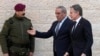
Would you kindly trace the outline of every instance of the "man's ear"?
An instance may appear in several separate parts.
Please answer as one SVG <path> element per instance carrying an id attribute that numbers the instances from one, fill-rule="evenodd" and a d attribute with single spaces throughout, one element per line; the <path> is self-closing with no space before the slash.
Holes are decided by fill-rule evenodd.
<path id="1" fill-rule="evenodd" d="M 80 15 L 79 12 L 80 11 L 75 12 L 79 15 Z"/>

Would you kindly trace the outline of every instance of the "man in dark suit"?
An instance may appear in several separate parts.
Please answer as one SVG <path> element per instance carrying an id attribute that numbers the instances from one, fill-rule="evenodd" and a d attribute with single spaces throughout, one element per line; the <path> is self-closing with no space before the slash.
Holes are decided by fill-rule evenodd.
<path id="1" fill-rule="evenodd" d="M 28 33 L 32 35 L 34 35 L 39 38 L 48 38 L 52 36 L 54 37 L 53 45 L 54 44 L 53 46 L 54 56 L 64 56 L 65 52 L 67 53 L 70 43 L 70 39 L 71 41 L 70 36 L 70 32 L 72 25 L 72 21 L 65 15 L 67 14 L 66 9 L 64 6 L 58 6 L 55 11 L 56 17 L 57 17 L 57 21 L 54 22 L 51 27 L 47 32 L 43 32 L 35 31 L 34 29 L 32 30 L 28 30 Z"/>
<path id="2" fill-rule="evenodd" d="M 75 21 L 76 23 L 73 25 L 71 33 L 72 46 L 70 47 L 73 49 L 69 50 L 73 52 L 73 56 L 92 56 L 92 50 L 91 49 L 93 42 L 92 30 L 91 23 L 89 21 L 82 17 L 82 9 L 80 5 L 78 4 L 74 4 L 76 5 L 72 5 L 70 8 L 70 15 L 71 19 Z"/>

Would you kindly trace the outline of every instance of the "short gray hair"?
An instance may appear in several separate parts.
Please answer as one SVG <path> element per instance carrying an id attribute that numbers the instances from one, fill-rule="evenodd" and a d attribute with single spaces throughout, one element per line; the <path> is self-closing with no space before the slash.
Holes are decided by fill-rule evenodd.
<path id="1" fill-rule="evenodd" d="M 58 6 L 57 8 L 63 9 L 62 10 L 62 12 L 66 14 L 67 12 L 66 8 L 63 6 Z"/>

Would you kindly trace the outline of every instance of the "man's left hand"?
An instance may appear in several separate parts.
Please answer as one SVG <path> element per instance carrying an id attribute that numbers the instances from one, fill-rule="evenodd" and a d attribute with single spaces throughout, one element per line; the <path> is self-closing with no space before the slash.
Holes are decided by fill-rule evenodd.
<path id="1" fill-rule="evenodd" d="M 33 56 L 33 52 L 29 52 L 29 56 Z"/>
<path id="2" fill-rule="evenodd" d="M 82 53 L 81 56 L 86 56 L 86 54 L 84 53 Z"/>
<path id="3" fill-rule="evenodd" d="M 69 53 L 67 52 L 63 55 L 65 56 L 69 56 Z"/>

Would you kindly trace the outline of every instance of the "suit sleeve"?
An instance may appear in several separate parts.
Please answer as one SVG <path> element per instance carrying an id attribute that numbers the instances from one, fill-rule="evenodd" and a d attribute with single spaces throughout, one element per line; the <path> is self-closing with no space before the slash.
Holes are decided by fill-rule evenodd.
<path id="1" fill-rule="evenodd" d="M 36 31 L 36 35 L 34 35 L 38 38 L 48 38 L 52 36 L 53 34 L 53 27 L 54 23 L 53 23 L 50 29 L 46 32 L 42 32 Z"/>
<path id="2" fill-rule="evenodd" d="M 93 41 L 92 28 L 90 22 L 86 21 L 88 22 L 85 22 L 84 26 L 84 30 L 85 38 L 87 42 L 84 50 L 83 53 L 87 53 L 88 50 L 91 49 L 93 42 Z"/>
<path id="3" fill-rule="evenodd" d="M 70 52 L 72 45 L 72 41 L 71 36 L 72 28 L 74 24 L 74 22 L 72 20 L 69 25 L 70 25 L 69 32 L 70 41 L 70 45 L 69 46 L 67 51 L 66 49 L 66 52 Z"/>
<path id="4" fill-rule="evenodd" d="M 5 22 L 0 34 L 0 42 L 2 49 L 3 53 L 8 53 L 7 40 L 6 39 L 8 35 L 8 33 L 10 29 L 10 25 L 8 21 Z"/>

